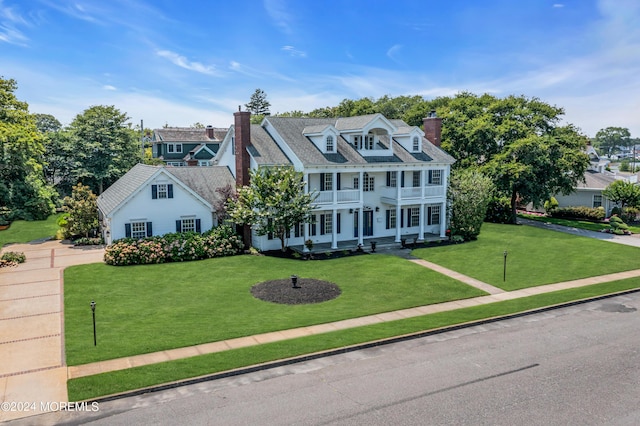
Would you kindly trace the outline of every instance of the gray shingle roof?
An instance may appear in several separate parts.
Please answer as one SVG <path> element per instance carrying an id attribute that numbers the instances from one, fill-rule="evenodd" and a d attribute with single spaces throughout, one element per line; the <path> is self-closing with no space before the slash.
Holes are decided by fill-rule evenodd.
<path id="1" fill-rule="evenodd" d="M 221 142 L 228 130 L 227 128 L 214 128 L 214 138 L 212 139 L 207 136 L 206 128 L 194 128 L 172 127 L 168 127 L 168 128 L 154 129 L 154 141 L 159 142 Z"/>
<path id="2" fill-rule="evenodd" d="M 168 167 L 164 169 L 173 175 L 213 206 L 222 197 L 215 191 L 219 188 L 229 185 L 235 188 L 235 181 L 229 169 L 225 166 L 210 166 L 208 167 Z"/>
<path id="3" fill-rule="evenodd" d="M 251 142 L 252 146 L 248 146 L 248 150 L 258 165 L 280 165 L 291 164 L 290 160 L 273 140 L 271 136 L 259 125 L 251 125 Z"/>
<path id="4" fill-rule="evenodd" d="M 235 186 L 235 181 L 229 169 L 223 166 L 201 167 L 168 167 L 137 164 L 100 195 L 97 201 L 99 209 L 107 216 L 122 204 L 127 198 L 133 194 L 155 174 L 162 169 L 174 176 L 213 206 L 221 198 L 216 189 L 228 185 Z"/>
<path id="5" fill-rule="evenodd" d="M 304 135 L 305 129 L 323 129 L 330 124 L 340 130 L 358 129 L 367 125 L 377 114 L 345 118 L 303 118 L 281 117 L 268 117 L 267 119 L 285 141 L 300 160 L 306 165 L 354 164 L 381 163 L 387 162 L 392 163 L 402 162 L 407 163 L 413 163 L 429 161 L 451 163 L 455 161 L 453 157 L 423 138 L 422 153 L 409 153 L 398 143 L 394 144 L 394 155 L 370 157 L 364 157 L 350 144 L 342 136 L 337 139 L 337 154 L 324 154 Z M 412 127 L 400 120 L 393 120 L 393 125 L 399 128 L 402 134 L 406 134 Z M 389 146 L 389 137 L 383 134 L 379 140 L 384 147 Z M 256 151 L 262 151 L 258 146 Z M 270 141 L 274 146 L 276 142 Z"/>
<path id="6" fill-rule="evenodd" d="M 616 180 L 614 176 L 589 170 L 584 174 L 585 182 L 579 182 L 576 188 L 591 189 L 604 189 L 610 184 Z"/>
<path id="7" fill-rule="evenodd" d="M 99 208 L 106 216 L 115 209 L 127 198 L 133 193 L 159 170 L 160 166 L 152 166 L 141 164 L 137 164 L 132 168 L 113 184 L 109 187 L 98 197 L 97 202 Z"/>

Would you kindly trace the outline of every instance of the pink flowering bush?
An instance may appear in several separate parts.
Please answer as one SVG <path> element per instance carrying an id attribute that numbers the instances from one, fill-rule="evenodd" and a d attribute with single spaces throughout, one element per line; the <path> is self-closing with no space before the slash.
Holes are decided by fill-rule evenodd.
<path id="1" fill-rule="evenodd" d="M 104 258 L 105 263 L 116 266 L 186 261 L 233 255 L 240 253 L 243 247 L 242 239 L 236 234 L 231 227 L 224 225 L 201 234 L 192 232 L 182 233 L 173 233 L 136 240 L 129 238 L 118 240 L 106 248 Z"/>

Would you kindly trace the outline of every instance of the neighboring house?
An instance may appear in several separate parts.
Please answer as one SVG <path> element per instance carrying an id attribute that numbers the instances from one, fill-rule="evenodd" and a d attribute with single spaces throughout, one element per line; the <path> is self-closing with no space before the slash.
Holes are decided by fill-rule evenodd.
<path id="1" fill-rule="evenodd" d="M 616 204 L 612 202 L 602 195 L 602 191 L 608 187 L 613 182 L 617 180 L 615 175 L 607 172 L 601 173 L 593 170 L 589 170 L 584 174 L 585 182 L 579 182 L 573 193 L 566 195 L 555 195 L 559 207 L 585 206 L 594 208 L 603 207 L 607 218 L 610 214 L 612 209 Z"/>
<path id="2" fill-rule="evenodd" d="M 97 201 L 102 234 L 107 245 L 118 239 L 128 237 L 138 238 L 175 232 L 189 231 L 204 232 L 216 225 L 215 206 L 220 197 L 215 189 L 236 184 L 228 167 L 167 167 L 138 164 L 129 171 L 100 195 Z"/>
<path id="3" fill-rule="evenodd" d="M 289 165 L 302 172 L 308 191 L 317 192 L 313 223 L 294 227 L 290 233 L 289 245 L 302 246 L 309 238 L 315 243 L 328 243 L 332 249 L 338 248 L 338 243 L 348 241 L 354 245 L 388 236 L 399 242 L 404 238 L 424 239 L 427 234 L 444 237 L 447 225 L 446 191 L 451 167 L 455 160 L 440 148 L 441 120 L 433 113 L 424 120 L 425 131 L 399 120 L 390 120 L 379 114 L 342 118 L 302 118 L 266 117 L 260 125 L 251 125 L 249 112 L 238 112 L 234 114 L 235 122 L 223 140 L 215 162 L 234 171 L 237 186 L 249 185 L 249 170 L 264 166 Z M 253 233 L 250 237 L 245 233 L 245 242 L 261 250 L 279 249 L 279 240 Z"/>
<path id="4" fill-rule="evenodd" d="M 220 144 L 229 129 L 223 128 L 214 128 L 212 125 L 205 128 L 189 128 L 171 127 L 159 129 L 155 129 L 151 139 L 152 147 L 152 156 L 163 160 L 166 165 L 179 167 L 182 166 L 211 166 Z"/>

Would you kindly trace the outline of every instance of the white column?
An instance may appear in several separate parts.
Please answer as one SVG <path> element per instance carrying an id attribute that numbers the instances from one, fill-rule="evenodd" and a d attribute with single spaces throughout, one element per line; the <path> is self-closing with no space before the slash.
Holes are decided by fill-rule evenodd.
<path id="1" fill-rule="evenodd" d="M 440 237 L 446 237 L 447 220 L 446 211 L 446 202 L 441 203 L 440 222 Z"/>
<path id="2" fill-rule="evenodd" d="M 397 202 L 396 207 L 396 238 L 395 242 L 401 242 L 401 219 L 402 221 L 401 212 L 401 182 L 401 171 L 396 171 L 396 198 Z"/>
<path id="3" fill-rule="evenodd" d="M 309 228 L 310 224 L 308 223 L 304 223 L 303 228 L 303 252 L 309 252 L 309 251 L 305 243 L 309 238 Z M 303 176 L 303 180 L 305 184 L 305 189 L 306 193 L 309 193 L 308 173 L 304 173 Z"/>
<path id="4" fill-rule="evenodd" d="M 332 242 L 331 249 L 337 249 L 338 247 L 338 237 L 337 230 L 338 226 L 337 221 L 337 210 L 333 208 L 332 215 Z"/>
<path id="5" fill-rule="evenodd" d="M 334 205 L 337 204 L 337 174 L 338 173 L 334 172 L 332 174 L 332 201 Z"/>
<path id="6" fill-rule="evenodd" d="M 419 232 L 418 236 L 418 240 L 423 241 L 424 239 L 424 230 L 426 217 L 425 216 L 425 204 L 421 202 L 420 206 L 420 210 L 419 214 L 420 220 Z"/>

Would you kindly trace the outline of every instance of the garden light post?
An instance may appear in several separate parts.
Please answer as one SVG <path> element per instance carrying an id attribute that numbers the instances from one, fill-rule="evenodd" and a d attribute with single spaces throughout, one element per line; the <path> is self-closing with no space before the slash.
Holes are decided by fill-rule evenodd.
<path id="1" fill-rule="evenodd" d="M 291 275 L 292 288 L 301 288 L 297 285 L 298 277 L 297 275 L 296 275 Z"/>
<path id="2" fill-rule="evenodd" d="M 508 253 L 506 249 L 503 254 L 504 258 L 503 271 L 503 282 L 506 281 L 506 273 L 507 261 L 507 257 Z"/>
<path id="3" fill-rule="evenodd" d="M 96 326 L 95 315 L 96 303 L 95 301 L 91 301 L 90 306 L 92 311 L 93 323 L 93 330 L 94 342 L 94 346 L 97 346 L 96 333 Z"/>

